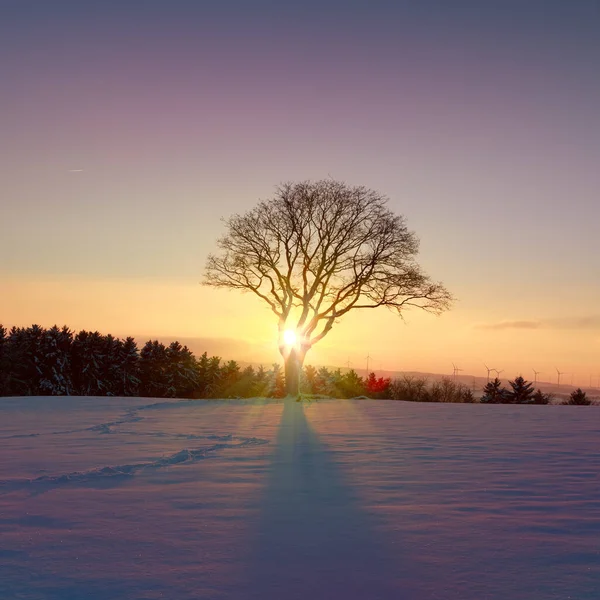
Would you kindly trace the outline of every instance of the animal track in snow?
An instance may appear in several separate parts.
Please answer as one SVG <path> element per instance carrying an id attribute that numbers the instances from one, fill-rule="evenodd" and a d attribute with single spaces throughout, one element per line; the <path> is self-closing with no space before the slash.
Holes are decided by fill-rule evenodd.
<path id="1" fill-rule="evenodd" d="M 254 438 L 234 438 L 242 441 L 236 442 L 221 442 L 205 448 L 195 449 L 185 448 L 173 454 L 152 461 L 121 465 L 110 465 L 103 467 L 57 475 L 44 475 L 28 480 L 19 479 L 0 481 L 0 490 L 9 491 L 28 488 L 32 486 L 53 487 L 69 484 L 79 484 L 91 482 L 101 479 L 122 478 L 131 477 L 142 471 L 151 470 L 192 463 L 203 459 L 221 450 L 252 447 L 260 446 L 269 443 L 267 439 Z M 233 439 L 231 436 L 223 436 Z"/>

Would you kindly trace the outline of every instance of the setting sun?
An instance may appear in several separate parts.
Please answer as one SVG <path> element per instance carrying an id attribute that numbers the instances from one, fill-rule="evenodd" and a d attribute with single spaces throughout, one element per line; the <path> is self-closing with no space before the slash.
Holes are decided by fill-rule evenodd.
<path id="1" fill-rule="evenodd" d="M 284 331 L 283 336 L 284 343 L 288 346 L 292 346 L 296 344 L 297 338 L 296 332 L 293 330 L 288 329 Z"/>
<path id="2" fill-rule="evenodd" d="M 600 0 L 304 1 L 0 1 L 0 444 L 1 598 L 169 598 L 188 600 L 375 598 L 493 600 L 600 599 L 599 487 L 600 357 L 600 172 Z"/>

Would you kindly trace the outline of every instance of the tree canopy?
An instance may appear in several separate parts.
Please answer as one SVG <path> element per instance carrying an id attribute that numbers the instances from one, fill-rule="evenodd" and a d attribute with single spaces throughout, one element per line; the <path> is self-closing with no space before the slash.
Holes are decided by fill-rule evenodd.
<path id="1" fill-rule="evenodd" d="M 273 199 L 263 201 L 245 214 L 236 214 L 225 220 L 226 232 L 217 242 L 220 253 L 208 255 L 204 281 L 206 285 L 251 292 L 267 304 L 278 319 L 279 333 L 290 327 L 297 331 L 304 352 L 325 336 L 339 319 L 351 310 L 385 306 L 401 314 L 407 307 L 416 307 L 437 314 L 449 308 L 451 296 L 442 284 L 432 281 L 415 261 L 419 245 L 417 236 L 407 228 L 404 217 L 395 214 L 387 207 L 387 198 L 379 193 L 361 186 L 355 187 L 331 179 L 313 182 L 285 183 L 277 187 Z"/>

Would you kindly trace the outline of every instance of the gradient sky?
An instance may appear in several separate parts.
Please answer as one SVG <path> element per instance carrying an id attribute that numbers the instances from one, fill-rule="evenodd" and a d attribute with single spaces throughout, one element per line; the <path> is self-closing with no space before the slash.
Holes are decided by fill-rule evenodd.
<path id="1" fill-rule="evenodd" d="M 276 361 L 275 324 L 257 299 L 199 286 L 205 258 L 222 229 L 220 218 L 250 208 L 282 181 L 330 177 L 380 190 L 421 238 L 420 261 L 434 279 L 442 280 L 458 299 L 453 310 L 440 318 L 409 312 L 405 324 L 387 310 L 357 312 L 344 320 L 307 356 L 307 362 L 363 367 L 368 352 L 375 368 L 451 372 L 453 361 L 468 373 L 485 375 L 484 364 L 532 377 L 533 367 L 547 380 L 556 380 L 555 365 L 584 384 L 600 376 L 600 1 L 592 0 L 331 2 L 63 1 L 0 0 L 0 318 L 6 325 L 61 324 L 147 339 L 152 336 L 185 338 L 193 348 L 245 361 Z"/>

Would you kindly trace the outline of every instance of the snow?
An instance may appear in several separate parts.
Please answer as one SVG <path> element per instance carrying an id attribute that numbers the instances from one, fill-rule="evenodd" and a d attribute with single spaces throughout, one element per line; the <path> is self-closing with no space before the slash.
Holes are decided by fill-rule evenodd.
<path id="1" fill-rule="evenodd" d="M 65 600 L 94 599 L 331 599 L 598 599 L 600 595 L 600 458 L 598 451 L 600 416 L 595 407 L 427 404 L 364 400 L 323 400 L 303 404 L 261 400 L 237 401 L 158 401 L 146 398 L 39 398 L 0 399 L 0 599 Z"/>

